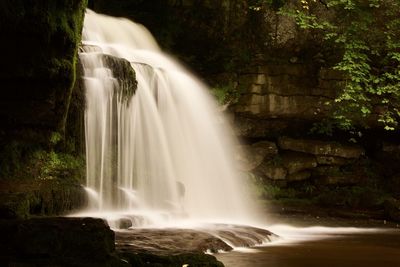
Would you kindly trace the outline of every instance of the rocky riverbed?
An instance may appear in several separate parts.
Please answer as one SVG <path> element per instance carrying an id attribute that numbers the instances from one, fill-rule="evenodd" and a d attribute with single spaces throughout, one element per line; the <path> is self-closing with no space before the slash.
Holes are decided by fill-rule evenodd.
<path id="1" fill-rule="evenodd" d="M 96 218 L 41 217 L 24 220 L 0 220 L 0 266 L 7 266 L 159 266 L 181 266 L 185 264 L 192 266 L 224 266 L 211 253 L 230 251 L 236 246 L 245 247 L 266 243 L 278 237 L 267 230 L 246 226 L 219 224 L 205 224 L 194 227 L 180 228 L 132 228 L 113 232 L 104 220 Z"/>

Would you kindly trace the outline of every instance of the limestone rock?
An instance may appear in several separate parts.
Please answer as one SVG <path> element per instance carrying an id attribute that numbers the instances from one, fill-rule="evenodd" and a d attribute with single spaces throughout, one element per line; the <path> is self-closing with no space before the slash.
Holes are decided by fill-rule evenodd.
<path id="1" fill-rule="evenodd" d="M 318 156 L 316 157 L 318 165 L 345 165 L 351 163 L 351 160 L 344 158 L 340 157 L 328 156 Z"/>
<path id="2" fill-rule="evenodd" d="M 306 132 L 312 127 L 310 123 L 300 120 L 295 120 L 282 118 L 278 118 L 264 119 L 260 117 L 249 117 L 242 114 L 235 114 L 233 122 L 234 130 L 236 135 L 241 137 L 248 138 L 263 139 L 269 140 L 276 139 L 288 133 L 297 132 Z"/>
<path id="3" fill-rule="evenodd" d="M 314 156 L 307 154 L 303 153 L 289 152 L 282 155 L 282 162 L 288 172 L 288 174 L 292 174 L 300 171 L 313 168 L 317 166 L 317 162 Z"/>
<path id="4" fill-rule="evenodd" d="M 105 65 L 110 68 L 113 73 L 113 76 L 118 80 L 120 92 L 119 92 L 125 99 L 129 99 L 135 92 L 137 88 L 136 74 L 131 66 L 130 62 L 122 58 L 120 58 L 109 55 L 104 54 L 102 57 Z"/>
<path id="5" fill-rule="evenodd" d="M 289 150 L 307 153 L 315 155 L 332 156 L 346 158 L 358 158 L 366 153 L 361 147 L 356 145 L 352 145 L 342 144 L 336 142 L 332 142 L 316 140 L 294 139 L 286 137 L 281 137 L 278 142 L 280 148 L 285 150 Z"/>
<path id="6" fill-rule="evenodd" d="M 358 183 L 359 181 L 358 177 L 350 175 L 344 175 L 340 176 L 325 176 L 320 178 L 322 179 L 319 179 L 319 182 L 326 185 L 354 185 Z"/>
<path id="7" fill-rule="evenodd" d="M 117 223 L 118 223 L 118 229 L 127 229 L 131 227 L 132 227 L 132 221 L 128 218 L 123 218 L 119 219 Z"/>
<path id="8" fill-rule="evenodd" d="M 311 172 L 309 171 L 303 171 L 294 173 L 288 175 L 286 179 L 290 182 L 293 181 L 301 181 L 309 179 L 311 176 Z"/>
<path id="9" fill-rule="evenodd" d="M 313 176 L 317 178 L 317 182 L 321 184 L 330 185 L 353 185 L 358 183 L 360 179 L 361 178 L 357 175 L 351 172 L 347 172 L 343 171 L 337 166 L 319 166 L 315 168 L 314 167 L 312 174 Z"/>
<path id="10" fill-rule="evenodd" d="M 321 68 L 319 72 L 319 76 L 321 79 L 328 80 L 338 80 L 340 81 L 344 79 L 344 74 L 341 72 L 340 71 L 329 68 Z"/>
<path id="11" fill-rule="evenodd" d="M 266 158 L 270 158 L 277 154 L 278 150 L 275 143 L 267 141 L 261 141 L 250 145 L 242 146 L 240 150 L 241 150 L 242 154 L 238 155 L 238 160 L 240 165 L 240 169 L 246 171 L 250 171 L 254 169 L 262 163 Z"/>
<path id="12" fill-rule="evenodd" d="M 322 117 L 326 112 L 324 104 L 328 99 L 317 96 L 297 96 L 299 95 L 285 96 L 271 93 L 271 94 L 262 95 L 256 94 L 248 94 L 243 96 L 235 108 L 235 113 L 243 113 L 264 118 L 287 118 L 309 120 L 314 120 L 319 117 Z"/>
<path id="13" fill-rule="evenodd" d="M 261 174 L 265 176 L 269 179 L 274 180 L 285 180 L 287 174 L 287 170 L 283 167 L 278 165 L 272 164 L 274 163 L 263 162 L 257 169 L 257 171 Z"/>

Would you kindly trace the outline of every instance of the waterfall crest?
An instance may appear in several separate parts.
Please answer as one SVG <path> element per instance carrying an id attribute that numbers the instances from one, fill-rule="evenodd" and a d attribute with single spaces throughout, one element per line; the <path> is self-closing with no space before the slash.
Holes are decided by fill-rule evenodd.
<path id="1" fill-rule="evenodd" d="M 235 141 L 226 121 L 204 85 L 175 61 L 161 51 L 151 34 L 142 26 L 125 19 L 108 17 L 88 10 L 85 17 L 83 33 L 83 51 L 79 54 L 83 65 L 87 102 L 85 117 L 87 169 L 87 187 L 93 197 L 92 210 L 103 212 L 123 212 L 131 214 L 139 214 L 146 218 L 146 223 L 153 223 L 168 219 L 185 218 L 204 221 L 224 221 L 249 223 L 254 217 L 253 204 L 246 192 L 246 186 L 239 174 L 235 169 L 234 152 Z M 104 54 L 128 60 L 136 73 L 137 87 L 135 94 L 129 94 L 125 84 L 117 79 L 104 58 Z"/>

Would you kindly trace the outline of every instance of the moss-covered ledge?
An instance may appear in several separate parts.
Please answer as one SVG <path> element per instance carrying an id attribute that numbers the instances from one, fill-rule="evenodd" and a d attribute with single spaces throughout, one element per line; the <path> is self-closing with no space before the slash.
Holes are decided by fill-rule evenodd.
<path id="1" fill-rule="evenodd" d="M 5 0 L 0 2 L 0 33 L 2 37 L 0 48 L 3 52 L 0 67 L 0 189 L 2 196 L 0 200 L 0 216 L 24 217 L 30 214 L 59 214 L 76 207 L 78 202 L 83 202 L 81 183 L 84 176 L 84 160 L 82 152 L 81 136 L 78 125 L 82 123 L 84 103 L 82 87 L 75 85 L 77 73 L 77 53 L 80 42 L 84 16 L 87 0 L 40 0 L 36 1 L 24 0 Z M 78 201 L 71 204 L 67 197 Z M 71 100 L 77 102 L 70 105 Z M 65 200 L 58 203 L 60 198 Z"/>

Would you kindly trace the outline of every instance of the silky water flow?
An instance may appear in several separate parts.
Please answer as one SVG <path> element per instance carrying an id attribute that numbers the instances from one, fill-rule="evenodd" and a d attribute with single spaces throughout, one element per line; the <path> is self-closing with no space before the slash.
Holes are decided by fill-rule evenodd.
<path id="1" fill-rule="evenodd" d="M 86 143 L 87 177 L 86 189 L 90 200 L 89 212 L 110 220 L 121 215 L 131 217 L 135 226 L 152 225 L 165 223 L 192 222 L 255 223 L 255 205 L 249 196 L 244 179 L 236 169 L 234 158 L 235 140 L 227 122 L 205 85 L 160 49 L 153 37 L 145 27 L 122 18 L 115 18 L 98 14 L 88 9 L 85 17 L 83 33 L 83 46 L 79 55 L 84 69 L 84 81 L 86 93 L 85 129 Z M 135 71 L 137 86 L 135 93 L 124 83 L 117 79 L 111 68 L 106 64 L 105 55 L 126 59 Z"/>
<path id="2" fill-rule="evenodd" d="M 294 228 L 290 226 L 272 225 L 267 227 L 277 233 L 280 237 L 264 229 L 250 227 L 245 225 L 265 227 L 265 220 L 259 221 L 256 205 L 247 191 L 245 180 L 237 170 L 234 158 L 236 141 L 229 125 L 205 86 L 174 60 L 161 51 L 151 34 L 142 26 L 125 19 L 108 17 L 88 10 L 85 17 L 81 52 L 79 56 L 84 69 L 84 81 L 86 93 L 85 127 L 87 171 L 86 189 L 90 204 L 87 210 L 74 216 L 90 216 L 105 218 L 113 229 L 118 229 L 122 219 L 128 219 L 132 228 L 165 228 L 173 236 L 180 233 L 176 228 L 190 228 L 211 234 L 239 252 L 242 246 L 255 246 L 259 245 L 278 246 L 327 239 L 341 233 L 340 228 Z M 251 249 L 244 252 L 257 252 L 258 257 L 243 257 L 237 253 L 221 254 L 220 258 L 229 265 L 240 266 L 265 266 L 264 254 L 270 258 L 271 251 L 266 247 L 262 249 Z M 110 58 L 122 60 L 135 71 L 136 79 L 129 81 L 121 79 L 116 72 L 122 70 L 110 66 Z M 380 233 L 375 229 L 359 229 L 348 228 L 341 231 L 362 233 L 370 231 Z M 133 85 L 137 80 L 137 89 L 133 93 Z"/>

